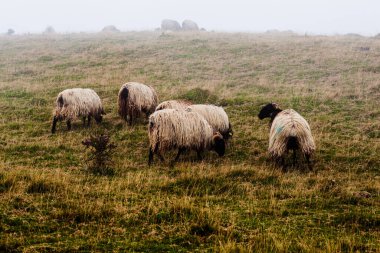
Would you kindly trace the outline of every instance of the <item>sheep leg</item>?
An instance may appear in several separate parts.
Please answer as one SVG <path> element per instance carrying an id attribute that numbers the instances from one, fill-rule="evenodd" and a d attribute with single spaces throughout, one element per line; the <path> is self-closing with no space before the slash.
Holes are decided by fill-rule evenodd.
<path id="1" fill-rule="evenodd" d="M 71 121 L 69 120 L 67 120 L 66 124 L 67 122 L 67 126 L 69 132 L 71 129 Z"/>
<path id="2" fill-rule="evenodd" d="M 296 155 L 296 151 L 297 150 L 293 149 L 293 166 L 297 165 L 296 164 L 296 159 L 297 161 Z"/>
<path id="3" fill-rule="evenodd" d="M 158 152 L 157 154 L 161 162 L 164 162 L 165 161 L 162 155 Z"/>
<path id="4" fill-rule="evenodd" d="M 202 157 L 201 152 L 202 154 L 201 150 L 197 150 L 197 158 L 198 160 L 202 160 Z"/>
<path id="5" fill-rule="evenodd" d="M 153 152 L 152 148 L 150 148 L 150 152 L 149 157 L 152 157 L 151 160 L 152 161 L 153 161 L 153 155 L 156 154 L 159 158 L 161 162 L 164 162 L 165 161 L 163 157 L 159 151 L 159 145 L 155 145 L 157 146 L 155 147 Z"/>
<path id="6" fill-rule="evenodd" d="M 148 165 L 150 166 L 152 164 L 154 156 L 154 154 L 151 148 L 149 150 L 149 156 Z"/>
<path id="7" fill-rule="evenodd" d="M 185 150 L 184 148 L 179 148 L 178 152 L 174 160 L 174 162 L 177 162 L 180 156 Z"/>
<path id="8" fill-rule="evenodd" d="M 129 122 L 128 122 L 130 126 L 132 125 L 133 121 L 133 113 L 132 111 L 129 115 Z"/>
<path id="9" fill-rule="evenodd" d="M 284 166 L 285 162 L 284 157 L 280 156 L 278 157 L 272 157 L 272 159 L 275 163 L 277 166 Z"/>
<path id="10" fill-rule="evenodd" d="M 282 171 L 285 172 L 287 171 L 287 165 L 286 165 L 284 156 L 280 156 L 282 157 L 279 157 L 278 156 L 277 161 L 280 167 L 282 167 Z"/>
<path id="11" fill-rule="evenodd" d="M 83 127 L 87 126 L 86 125 L 86 117 L 84 115 L 83 120 Z"/>
<path id="12" fill-rule="evenodd" d="M 312 171 L 313 170 L 312 165 L 310 161 L 310 154 L 305 154 L 306 162 L 307 160 L 307 165 L 310 171 Z"/>
<path id="13" fill-rule="evenodd" d="M 88 118 L 88 122 L 87 126 L 90 127 L 91 117 L 89 114 Z"/>
<path id="14" fill-rule="evenodd" d="M 56 125 L 58 120 L 56 116 L 54 116 L 53 119 L 51 133 L 54 134 L 56 130 Z"/>
<path id="15" fill-rule="evenodd" d="M 179 148 L 178 152 L 174 160 L 170 163 L 170 167 L 174 167 L 175 164 L 178 160 L 180 156 L 183 152 L 184 151 L 186 150 L 183 148 Z"/>

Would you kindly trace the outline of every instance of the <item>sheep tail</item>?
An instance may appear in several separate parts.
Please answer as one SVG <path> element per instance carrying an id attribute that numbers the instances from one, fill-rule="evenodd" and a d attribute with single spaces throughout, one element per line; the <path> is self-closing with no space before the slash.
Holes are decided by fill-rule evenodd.
<path id="1" fill-rule="evenodd" d="M 159 130 L 155 124 L 155 122 L 154 121 L 150 119 L 149 121 L 149 125 L 148 129 L 150 138 L 150 147 L 153 152 L 156 152 L 158 148 L 159 138 Z"/>
<path id="2" fill-rule="evenodd" d="M 297 150 L 299 148 L 299 144 L 298 139 L 296 136 L 289 136 L 286 141 L 287 149 L 290 150 Z"/>
<path id="3" fill-rule="evenodd" d="M 57 101 L 57 107 L 62 108 L 64 104 L 63 95 L 61 94 L 60 93 L 59 98 L 58 96 L 56 103 Z"/>
<path id="4" fill-rule="evenodd" d="M 127 120 L 128 110 L 128 102 L 129 92 L 128 87 L 124 87 L 122 91 L 119 94 L 119 111 L 118 109 L 119 114 L 123 119 Z"/>

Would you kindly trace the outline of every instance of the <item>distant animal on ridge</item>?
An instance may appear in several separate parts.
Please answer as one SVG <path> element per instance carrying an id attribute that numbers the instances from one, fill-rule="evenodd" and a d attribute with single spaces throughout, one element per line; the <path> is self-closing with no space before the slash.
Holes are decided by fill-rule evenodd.
<path id="1" fill-rule="evenodd" d="M 174 149 L 178 149 L 177 155 L 172 163 L 173 164 L 177 161 L 182 153 L 186 150 L 195 150 L 197 153 L 198 159 L 202 159 L 201 155 L 204 150 L 213 150 L 217 152 L 219 156 L 223 156 L 225 152 L 225 142 L 222 135 L 218 132 L 215 132 L 208 122 L 198 113 L 183 110 L 165 109 L 154 112 L 149 118 L 149 128 L 148 132 L 150 145 L 149 146 L 149 165 L 153 162 L 153 158 L 156 153 L 162 162 L 163 160 L 162 153 Z"/>
<path id="2" fill-rule="evenodd" d="M 130 82 L 123 84 L 119 91 L 118 98 L 118 112 L 121 117 L 131 125 L 136 118 L 140 117 L 143 112 L 147 117 L 154 112 L 156 107 L 158 103 L 158 98 L 156 92 L 153 87 L 141 83 L 133 82 Z"/>
<path id="3" fill-rule="evenodd" d="M 99 123 L 102 121 L 102 117 L 105 113 L 102 104 L 101 100 L 95 91 L 91 89 L 74 88 L 72 89 L 67 89 L 59 93 L 56 100 L 56 107 L 54 110 L 53 120 L 52 125 L 51 132 L 55 133 L 56 129 L 56 125 L 58 121 L 66 120 L 68 130 L 71 130 L 71 121 L 79 117 L 83 117 L 83 124 L 85 125 L 86 121 L 86 117 L 88 120 L 87 125 L 90 126 L 90 121 L 93 116 L 97 123 Z"/>
<path id="4" fill-rule="evenodd" d="M 292 109 L 282 110 L 274 103 L 269 103 L 263 107 L 258 115 L 259 119 L 270 118 L 271 120 L 271 124 L 269 140 L 269 154 L 284 166 L 284 156 L 289 150 L 293 150 L 293 166 L 296 162 L 296 151 L 300 150 L 306 159 L 309 168 L 311 168 L 310 163 L 310 158 L 316 148 L 309 124 L 302 116 Z"/>

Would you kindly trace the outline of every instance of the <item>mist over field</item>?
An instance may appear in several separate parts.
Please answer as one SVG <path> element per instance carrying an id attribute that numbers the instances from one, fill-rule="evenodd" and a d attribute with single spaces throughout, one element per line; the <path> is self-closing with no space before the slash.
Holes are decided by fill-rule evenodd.
<path id="1" fill-rule="evenodd" d="M 380 2 L 369 0 L 360 1 L 352 0 L 339 0 L 333 1 L 325 0 L 315 1 L 291 0 L 283 1 L 279 0 L 257 1 L 240 0 L 234 1 L 201 0 L 185 1 L 166 0 L 158 1 L 147 0 L 133 1 L 112 0 L 106 1 L 96 0 L 92 1 L 88 0 L 77 1 L 73 0 L 62 1 L 38 0 L 31 1 L 23 0 L 5 0 L 1 2 L 0 31 L 6 32 L 10 27 L 18 33 L 35 33 L 42 32 L 49 25 L 53 26 L 57 32 L 78 32 L 82 31 L 97 32 L 107 25 L 114 25 L 122 30 L 151 30 L 159 26 L 162 19 L 168 18 L 177 20 L 181 22 L 185 19 L 192 19 L 207 30 L 230 31 L 261 32 L 274 29 L 283 30 L 292 30 L 298 33 L 325 34 L 334 34 L 357 33 L 370 36 L 380 33 L 379 23 L 380 19 Z"/>

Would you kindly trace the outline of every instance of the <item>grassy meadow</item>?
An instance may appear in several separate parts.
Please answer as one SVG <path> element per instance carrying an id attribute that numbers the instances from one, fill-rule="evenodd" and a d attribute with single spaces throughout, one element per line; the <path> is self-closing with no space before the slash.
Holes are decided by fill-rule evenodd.
<path id="1" fill-rule="evenodd" d="M 162 34 L 158 32 L 130 32 L 109 35 L 95 34 L 0 36 L 0 252 L 56 252 L 111 251 L 146 252 L 179 252 L 192 251 L 243 252 L 380 252 L 380 39 L 352 36 L 301 36 L 274 34 L 225 34 L 221 33 L 177 34 Z M 117 94 L 121 85 L 128 81 L 137 81 L 155 86 L 161 101 L 176 98 L 187 98 L 195 102 L 221 104 L 229 115 L 235 134 L 227 149 L 225 157 L 219 158 L 214 152 L 207 152 L 203 161 L 195 161 L 196 155 L 188 152 L 172 169 L 168 164 L 175 154 L 167 153 L 164 165 L 156 158 L 153 166 L 147 167 L 148 145 L 146 119 L 131 127 L 117 116 Z M 276 102 L 283 108 L 293 108 L 309 121 L 318 148 L 313 158 L 314 170 L 310 172 L 303 163 L 284 172 L 268 160 L 268 120 L 260 121 L 257 116 L 261 106 L 269 102 Z M 50 134 L 52 113 L 56 96 L 63 88 L 92 87 L 102 99 L 107 113 L 102 124 L 84 128 L 80 119 L 74 122 L 72 131 L 68 132 L 64 123 L 59 124 L 55 135 Z M 115 176 L 96 176 L 86 171 L 87 150 L 80 142 L 95 132 L 107 132 L 117 146 L 114 157 Z"/>

